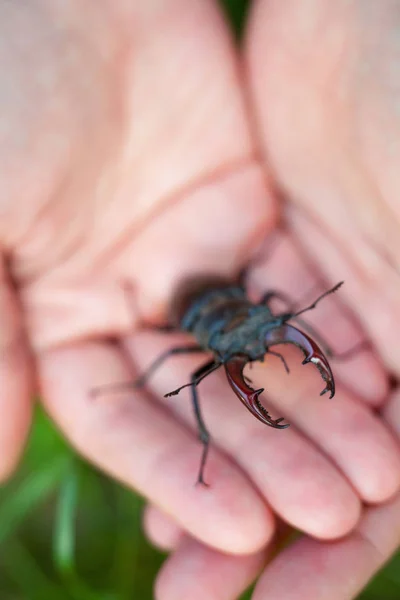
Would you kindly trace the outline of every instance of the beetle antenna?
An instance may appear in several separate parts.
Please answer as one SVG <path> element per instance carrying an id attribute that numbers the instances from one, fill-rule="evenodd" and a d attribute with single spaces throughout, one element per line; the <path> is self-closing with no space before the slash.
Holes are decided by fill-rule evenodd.
<path id="1" fill-rule="evenodd" d="M 298 312 L 291 315 L 291 318 L 297 317 L 304 313 L 305 312 L 314 309 L 321 300 L 325 297 L 335 292 L 343 285 L 344 281 L 341 281 L 332 288 L 328 290 L 322 294 L 311 304 Z"/>

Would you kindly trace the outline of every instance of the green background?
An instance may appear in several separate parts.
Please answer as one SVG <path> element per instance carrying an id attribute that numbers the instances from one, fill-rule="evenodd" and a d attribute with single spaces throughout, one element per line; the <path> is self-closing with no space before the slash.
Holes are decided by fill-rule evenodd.
<path id="1" fill-rule="evenodd" d="M 150 547 L 142 535 L 141 526 L 142 499 L 92 468 L 74 454 L 42 412 L 38 409 L 33 430 L 23 463 L 12 480 L 0 489 L 0 600 L 153 600 L 152 589 L 156 574 L 165 556 Z M 361 596 L 361 600 L 400 600 L 400 557 L 399 553 L 371 583 Z M 224 0 L 224 5 L 239 35 L 248 3 L 244 0 Z M 249 593 L 242 598 L 250 599 Z"/>

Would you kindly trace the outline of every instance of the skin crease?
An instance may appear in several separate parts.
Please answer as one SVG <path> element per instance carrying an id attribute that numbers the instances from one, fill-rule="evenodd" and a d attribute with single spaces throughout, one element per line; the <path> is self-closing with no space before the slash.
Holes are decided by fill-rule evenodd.
<path id="1" fill-rule="evenodd" d="M 87 458 L 146 496 L 161 514 L 159 537 L 152 524 L 152 540 L 178 549 L 165 564 L 156 585 L 156 600 L 187 598 L 188 581 L 202 579 L 202 592 L 211 600 L 233 599 L 263 570 L 253 598 L 310 598 L 343 600 L 354 597 L 395 549 L 400 531 L 399 477 L 399 394 L 388 390 L 388 374 L 399 375 L 398 336 L 398 151 L 398 10 L 396 2 L 306 0 L 302 3 L 259 0 L 253 5 L 241 55 L 234 47 L 222 15 L 212 0 L 131 2 L 38 0 L 26 4 L 2 3 L 0 10 L 1 113 L 0 120 L 0 242 L 2 251 L 0 298 L 1 385 L 0 472 L 3 479 L 14 470 L 30 426 L 32 393 L 39 391 L 46 409 L 74 446 Z M 198 361 L 186 356 L 159 372 L 144 393 L 120 394 L 94 402 L 88 397 L 91 387 L 132 378 L 158 353 L 181 338 L 139 331 L 139 321 L 164 322 L 170 293 L 182 275 L 208 271 L 232 275 L 284 215 L 287 230 L 274 252 L 250 274 L 254 290 L 274 286 L 300 298 L 321 278 L 330 284 L 346 279 L 342 291 L 310 316 L 334 348 L 348 348 L 358 335 L 370 339 L 373 350 L 338 368 L 338 392 L 331 404 L 317 396 L 321 382 L 311 367 L 297 368 L 298 354 L 289 355 L 293 371 L 288 379 L 275 362 L 256 375 L 268 379 L 270 409 L 291 418 L 292 427 L 284 433 L 270 431 L 246 414 L 219 375 L 202 383 L 205 413 L 215 441 L 207 470 L 211 489 L 193 487 L 200 452 L 189 403 L 182 396 L 172 403 L 159 398 L 185 380 Z M 273 544 L 275 525 L 282 519 L 305 534 L 262 569 Z M 129 304 L 121 285 L 125 279 L 134 283 L 135 301 Z M 284 204 L 273 193 L 277 186 L 286 192 Z"/>

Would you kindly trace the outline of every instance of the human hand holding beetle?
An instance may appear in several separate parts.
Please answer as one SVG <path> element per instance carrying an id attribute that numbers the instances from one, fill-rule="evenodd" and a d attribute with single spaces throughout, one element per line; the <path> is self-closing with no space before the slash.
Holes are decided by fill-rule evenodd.
<path id="1" fill-rule="evenodd" d="M 30 424 L 32 391 L 39 390 L 45 407 L 74 446 L 91 461 L 147 496 L 150 505 L 145 524 L 152 540 L 175 549 L 159 576 L 157 600 L 184 598 L 233 599 L 258 574 L 272 551 L 277 520 L 295 527 L 305 535 L 268 563 L 254 593 L 254 600 L 273 598 L 351 598 L 396 546 L 400 524 L 399 500 L 367 510 L 363 504 L 382 504 L 399 490 L 399 448 L 388 426 L 372 409 L 379 410 L 397 433 L 400 429 L 398 389 L 388 394 L 388 373 L 399 374 L 398 253 L 396 150 L 399 125 L 395 107 L 398 73 L 383 68 L 393 56 L 397 17 L 385 4 L 364 10 L 360 3 L 303 2 L 300 15 L 295 2 L 257 2 L 249 23 L 245 53 L 246 76 L 241 77 L 227 26 L 212 2 L 124 3 L 107 1 L 95 6 L 56 5 L 38 0 L 22 7 L 11 3 L 1 7 L 3 33 L 0 54 L 7 63 L 1 89 L 4 120 L 0 141 L 3 168 L 1 238 L 2 245 L 1 338 L 2 419 L 0 425 L 0 470 L 4 478 L 14 467 Z M 88 393 L 95 386 L 136 377 L 159 351 L 172 346 L 180 337 L 140 330 L 140 322 L 163 323 L 172 291 L 182 276 L 208 272 L 233 277 L 265 235 L 273 231 L 281 210 L 285 213 L 288 233 L 264 264 L 250 272 L 250 284 L 261 293 L 267 288 L 283 289 L 298 301 L 319 277 L 347 281 L 335 303 L 333 298 L 314 313 L 315 323 L 336 350 L 346 350 L 358 338 L 368 337 L 380 361 L 365 352 L 344 365 L 332 365 L 337 378 L 337 394 L 332 401 L 318 397 L 319 376 L 300 364 L 298 353 L 290 358 L 291 376 L 286 376 L 278 360 L 253 375 L 264 380 L 271 412 L 286 416 L 293 426 L 284 432 L 269 430 L 249 416 L 216 375 L 202 383 L 202 401 L 214 444 L 206 473 L 212 488 L 193 487 L 200 452 L 188 399 L 183 396 L 161 401 L 163 394 L 183 382 L 196 363 L 194 357 L 178 360 L 155 376 L 146 391 L 91 400 Z M 135 283 L 137 310 L 133 315 L 119 284 L 127 279 Z M 284 190 L 289 201 L 281 205 L 275 198 L 273 180 Z M 340 310 L 343 302 L 356 314 L 362 330 Z M 292 240 L 296 238 L 315 266 L 311 270 Z M 243 90 L 251 91 L 251 106 L 244 107 Z M 356 527 L 355 532 L 341 542 L 329 543 Z M 259 138 L 256 143 L 250 124 L 256 122 Z M 268 172 L 259 150 L 268 155 Z"/>

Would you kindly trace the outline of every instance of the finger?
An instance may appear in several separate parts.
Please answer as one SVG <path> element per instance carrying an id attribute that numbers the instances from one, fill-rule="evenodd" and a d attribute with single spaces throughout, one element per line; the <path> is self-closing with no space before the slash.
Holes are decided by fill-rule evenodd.
<path id="1" fill-rule="evenodd" d="M 176 523 L 171 517 L 154 505 L 149 504 L 145 508 L 143 516 L 143 525 L 146 536 L 152 544 L 162 550 L 167 551 L 175 549 L 180 542 L 184 534 L 183 530 Z"/>
<path id="2" fill-rule="evenodd" d="M 400 355 L 398 321 L 400 293 L 399 270 L 399 224 L 397 198 L 399 194 L 398 155 L 387 140 L 399 138 L 400 122 L 397 109 L 399 69 L 388 72 L 387 64 L 397 64 L 396 44 L 399 19 L 396 3 L 375 3 L 372 11 L 365 11 L 365 2 L 335 2 L 307 0 L 301 4 L 301 14 L 297 2 L 272 2 L 258 0 L 250 17 L 247 49 L 248 67 L 261 143 L 265 150 L 279 186 L 290 201 L 287 219 L 309 254 L 331 280 L 344 279 L 343 296 L 356 313 L 387 367 L 399 375 Z M 374 32 L 375 43 L 371 43 L 370 32 Z M 316 46 L 324 50 L 315 52 Z M 292 211 L 294 205 L 301 209 Z M 366 71 L 365 64 L 372 66 Z"/>
<path id="3" fill-rule="evenodd" d="M 400 290 L 391 265 L 387 264 L 385 257 L 377 255 L 375 249 L 371 248 L 363 239 L 357 241 L 357 254 L 363 257 L 364 262 L 378 262 L 373 275 L 369 272 L 364 276 L 362 272 L 363 268 L 349 261 L 350 250 L 343 247 L 327 236 L 302 212 L 293 208 L 288 211 L 288 220 L 292 229 L 296 231 L 299 238 L 307 251 L 312 253 L 315 245 L 319 248 L 316 260 L 330 278 L 335 277 L 338 272 L 348 285 L 343 287 L 343 297 L 358 315 L 364 329 L 373 343 L 387 370 L 399 374 L 400 355 L 398 347 L 398 297 L 400 297 Z"/>
<path id="4" fill-rule="evenodd" d="M 29 354 L 21 320 L 21 314 L 16 296 L 11 286 L 11 282 L 5 270 L 4 263 L 0 262 L 0 269 L 0 415 L 0 479 L 4 479 L 12 473 L 22 452 L 32 418 L 33 379 L 31 358 Z"/>
<path id="5" fill-rule="evenodd" d="M 72 347 L 56 349 L 40 355 L 39 362 L 44 402 L 48 411 L 69 439 L 84 456 L 124 483 L 135 488 L 161 509 L 175 519 L 179 526 L 206 543 L 228 552 L 239 553 L 253 552 L 265 544 L 272 534 L 274 525 L 272 514 L 245 476 L 226 458 L 214 450 L 210 476 L 214 484 L 209 488 L 193 484 L 197 476 L 201 449 L 193 434 L 148 397 L 135 393 L 107 395 L 93 399 L 89 391 L 101 384 L 129 380 L 133 377 L 119 347 L 103 344 L 88 343 Z"/>
<path id="6" fill-rule="evenodd" d="M 355 531 L 345 538 L 334 543 L 321 543 L 315 540 L 301 538 L 286 549 L 268 565 L 257 585 L 252 600 L 295 600 L 310 598 L 321 600 L 350 600 L 356 597 L 371 578 L 384 564 L 397 548 L 400 534 L 400 497 L 398 496 L 390 502 L 381 506 L 368 509 Z"/>
<path id="7" fill-rule="evenodd" d="M 391 395 L 387 403 L 383 408 L 381 412 L 384 418 L 391 428 L 395 434 L 398 440 L 400 439 L 400 388 L 396 386 L 396 388 Z"/>
<path id="8" fill-rule="evenodd" d="M 297 310 L 312 302 L 319 294 L 329 288 L 329 284 L 319 281 L 315 272 L 315 266 L 301 250 L 288 233 L 282 231 L 274 237 L 269 250 L 264 253 L 264 259 L 256 263 L 250 274 L 249 283 L 259 291 L 258 296 L 272 287 L 288 295 Z M 368 341 L 355 317 L 345 305 L 346 295 L 342 295 L 348 283 L 346 280 L 343 288 L 319 303 L 315 310 L 304 313 L 301 318 L 313 327 L 321 339 L 321 345 L 324 350 L 324 342 L 337 353 L 346 352 L 362 340 Z M 329 359 L 336 378 L 348 388 L 373 406 L 380 406 L 387 397 L 388 381 L 386 370 L 371 349 L 359 351 L 344 360 Z M 272 302 L 273 309 L 287 311 L 287 306 Z M 338 269 L 334 284 L 345 276 Z M 305 329 L 301 323 L 299 329 Z"/>
<path id="9" fill-rule="evenodd" d="M 400 458 L 399 445 L 381 419 L 372 413 L 369 407 L 353 398 L 338 385 L 334 399 L 319 396 L 321 384 L 318 373 L 311 365 L 301 366 L 302 354 L 297 350 L 283 350 L 291 368 L 291 372 L 283 392 L 282 387 L 282 379 L 276 376 L 276 372 L 271 365 L 255 365 L 251 375 L 257 388 L 264 385 L 268 390 L 268 398 L 272 406 L 300 429 L 308 437 L 324 451 L 346 476 L 365 502 L 384 502 L 396 493 L 400 485 Z"/>
<path id="10" fill-rule="evenodd" d="M 245 470 L 271 506 L 282 518 L 292 525 L 317 537 L 330 538 L 346 534 L 358 520 L 360 508 L 359 500 L 351 486 L 334 465 L 312 444 L 294 429 L 279 431 L 266 427 L 251 416 L 232 393 L 225 378 L 216 374 L 202 381 L 198 390 L 205 421 L 210 431 L 213 443 L 217 444 L 230 454 Z M 188 358 L 173 358 L 153 376 L 148 385 L 151 390 L 159 396 L 190 380 L 190 374 L 201 359 Z M 166 348 L 178 345 L 178 337 L 141 333 L 127 341 L 127 346 L 130 350 L 139 372 L 156 356 Z M 194 428 L 190 393 L 183 389 L 180 395 L 164 400 L 168 407 Z M 214 483 L 211 455 L 208 466 L 208 478 Z"/>
<path id="11" fill-rule="evenodd" d="M 210 600 L 231 600 L 238 597 L 252 582 L 260 571 L 266 558 L 266 550 L 248 556 L 234 557 L 213 550 L 189 538 L 184 538 L 176 551 L 165 562 L 158 576 L 156 584 L 156 600 L 202 600 L 206 598 Z"/>

